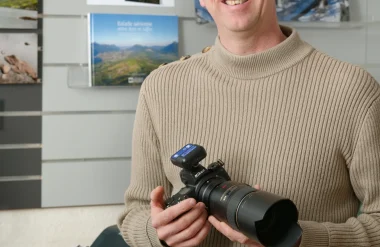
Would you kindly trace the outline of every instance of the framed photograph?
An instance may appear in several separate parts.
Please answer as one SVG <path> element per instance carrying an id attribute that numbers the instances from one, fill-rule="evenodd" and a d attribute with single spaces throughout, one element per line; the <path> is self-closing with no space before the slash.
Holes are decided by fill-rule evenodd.
<path id="1" fill-rule="evenodd" d="M 349 9 L 350 5 L 348 0 L 276 0 L 277 12 L 278 17 L 279 21 L 288 21 L 311 22 L 341 22 L 350 20 L 350 14 Z"/>
<path id="2" fill-rule="evenodd" d="M 175 5 L 175 0 L 87 0 L 87 4 L 90 5 L 107 5 L 132 6 L 153 7 L 174 7 Z"/>
<path id="3" fill-rule="evenodd" d="M 277 15 L 280 22 L 341 22 L 350 20 L 350 7 L 349 0 L 276 0 L 276 5 Z M 196 22 L 199 24 L 214 23 L 213 19 L 206 9 L 201 6 L 199 0 L 195 0 L 195 6 Z"/>
<path id="4" fill-rule="evenodd" d="M 38 42 L 38 34 L 34 33 L 0 33 L 0 84 L 37 84 L 41 83 L 40 77 L 41 69 L 41 60 Z"/>
<path id="5" fill-rule="evenodd" d="M 200 1 L 198 0 L 194 0 L 195 5 L 196 23 L 199 24 L 213 23 L 214 21 L 212 17 L 206 9 L 200 5 Z"/>
<path id="6" fill-rule="evenodd" d="M 0 29 L 38 29 L 38 13 L 42 13 L 42 0 L 0 0 Z"/>
<path id="7" fill-rule="evenodd" d="M 91 86 L 122 86 L 141 85 L 150 72 L 156 69 L 163 63 L 169 63 L 179 59 L 178 42 L 179 38 L 178 21 L 178 16 L 148 15 L 91 13 L 88 17 L 89 33 L 89 77 L 91 82 Z"/>

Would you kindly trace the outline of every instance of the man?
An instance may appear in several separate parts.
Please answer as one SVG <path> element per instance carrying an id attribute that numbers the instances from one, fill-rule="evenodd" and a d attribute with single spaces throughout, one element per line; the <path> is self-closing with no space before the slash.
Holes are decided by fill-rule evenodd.
<path id="1" fill-rule="evenodd" d="M 125 195 L 126 208 L 118 223 L 126 243 L 134 247 L 145 246 L 219 246 L 260 246 L 260 244 L 207 215 L 204 204 L 188 199 L 165 210 L 164 199 L 178 192 L 183 186 L 179 174 L 180 169 L 170 162 L 170 156 L 187 143 L 201 144 L 209 153 L 203 164 L 207 165 L 219 158 L 225 162 L 225 167 L 232 180 L 254 186 L 260 184 L 260 189 L 289 198 L 296 204 L 299 211 L 299 223 L 303 231 L 302 236 L 296 246 L 380 246 L 380 85 L 364 70 L 326 55 L 301 40 L 296 30 L 278 24 L 276 17 L 275 0 L 224 1 L 220 0 L 200 0 L 202 5 L 211 13 L 219 32 L 214 45 L 200 53 L 166 65 L 152 72 L 142 86 L 134 127 L 131 183 Z M 358 215 L 360 204 L 363 210 Z"/>

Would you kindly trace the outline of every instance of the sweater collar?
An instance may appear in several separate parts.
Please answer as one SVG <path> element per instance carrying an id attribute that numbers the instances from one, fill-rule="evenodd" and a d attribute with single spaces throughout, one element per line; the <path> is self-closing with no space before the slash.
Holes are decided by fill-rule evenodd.
<path id="1" fill-rule="evenodd" d="M 215 41 L 214 47 L 210 51 L 210 58 L 212 66 L 213 66 L 222 73 L 238 79 L 256 79 L 262 77 L 268 76 L 290 67 L 306 57 L 313 49 L 313 47 L 301 39 L 298 33 L 295 29 L 281 25 L 281 30 L 288 38 L 281 43 L 263 52 L 241 56 L 230 53 L 221 43 L 218 36 Z"/>

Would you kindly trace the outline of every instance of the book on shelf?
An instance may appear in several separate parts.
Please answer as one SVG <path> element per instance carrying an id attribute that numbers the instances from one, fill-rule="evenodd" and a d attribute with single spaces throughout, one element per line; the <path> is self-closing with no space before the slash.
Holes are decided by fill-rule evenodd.
<path id="1" fill-rule="evenodd" d="M 281 22 L 342 22 L 350 20 L 350 5 L 348 0 L 276 0 L 276 8 L 278 20 Z M 195 9 L 196 21 L 198 24 L 213 23 L 214 21 L 212 17 L 206 9 L 200 5 L 200 0 L 195 0 Z"/>
<path id="2" fill-rule="evenodd" d="M 156 15 L 120 14 L 96 13 L 88 13 L 89 53 L 89 74 L 90 86 L 122 86 L 141 85 L 148 75 L 162 64 L 178 60 L 179 56 L 178 51 L 178 16 Z"/>

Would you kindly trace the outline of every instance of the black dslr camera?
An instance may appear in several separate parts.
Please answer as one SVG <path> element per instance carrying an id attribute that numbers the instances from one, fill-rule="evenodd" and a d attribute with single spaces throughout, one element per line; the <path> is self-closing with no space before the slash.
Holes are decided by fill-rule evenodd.
<path id="1" fill-rule="evenodd" d="M 298 223 L 298 212 L 294 203 L 290 200 L 268 192 L 258 190 L 246 184 L 231 181 L 230 177 L 223 167 L 224 163 L 220 160 L 212 163 L 206 168 L 199 164 L 207 155 L 205 149 L 201 146 L 193 144 L 188 144 L 171 156 L 171 162 L 182 169 L 180 173 L 181 181 L 186 185 L 180 191 L 165 201 L 167 208 L 179 203 L 188 198 L 193 198 L 197 201 L 205 204 L 209 214 L 224 222 L 237 231 L 241 232 L 246 236 L 259 242 L 264 246 L 283 247 L 293 247 L 302 235 L 302 231 Z"/>

